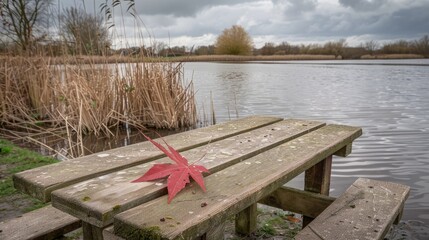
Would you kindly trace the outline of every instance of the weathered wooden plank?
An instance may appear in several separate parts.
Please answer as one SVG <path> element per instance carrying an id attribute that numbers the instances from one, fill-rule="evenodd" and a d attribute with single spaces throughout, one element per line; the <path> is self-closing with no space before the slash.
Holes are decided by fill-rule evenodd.
<path id="1" fill-rule="evenodd" d="M 76 184 L 53 192 L 52 195 L 52 205 L 98 227 L 103 227 L 112 223 L 114 215 L 167 193 L 166 188 L 165 180 L 161 180 L 157 182 L 129 183 L 133 180 L 142 175 L 155 163 L 170 162 L 172 161 L 164 158 L 149 163 L 126 169 Z M 190 162 L 200 159 L 205 153 L 205 157 L 197 163 L 203 165 L 213 173 L 290 140 L 322 126 L 321 122 L 288 119 L 277 123 L 235 136 L 213 143 L 186 151 L 182 153 Z"/>
<path id="2" fill-rule="evenodd" d="M 257 205 L 256 203 L 251 205 L 242 211 L 237 214 L 236 213 L 235 222 L 235 229 L 236 233 L 243 234 L 247 235 L 253 232 L 257 229 Z"/>
<path id="3" fill-rule="evenodd" d="M 305 181 L 304 190 L 325 195 L 329 195 L 330 183 L 331 170 L 332 162 L 332 156 L 328 156 L 328 157 L 310 168 L 305 171 Z"/>
<path id="4" fill-rule="evenodd" d="M 50 195 L 52 191 L 85 180 L 89 179 L 122 169 L 141 164 L 165 156 L 148 142 L 144 142 L 135 144 L 98 153 L 45 166 L 18 173 L 13 176 L 14 185 L 17 189 L 41 200 L 45 202 L 50 201 Z M 180 151 L 207 144 L 209 142 L 213 142 L 257 128 L 271 124 L 283 120 L 275 117 L 253 116 L 203 128 L 193 130 L 173 135 L 167 136 L 164 139 Z"/>
<path id="5" fill-rule="evenodd" d="M 187 239 L 199 236 L 206 232 L 217 222 L 225 221 L 228 216 L 241 211 L 269 194 L 310 167 L 334 153 L 361 135 L 361 129 L 352 127 L 333 125 L 328 125 L 241 162 L 235 165 L 205 178 L 206 185 L 208 190 L 204 193 L 195 186 L 188 187 L 175 198 L 171 204 L 167 204 L 167 196 L 161 197 L 119 214 L 115 216 L 114 227 L 115 234 L 128 239 L 138 239 L 140 235 L 153 230 L 164 238 L 172 239 L 183 238 Z M 163 222 L 159 219 L 169 215 L 169 220 Z"/>
<path id="6" fill-rule="evenodd" d="M 330 186 L 330 182 L 332 163 L 332 155 L 325 159 L 305 171 L 305 181 L 304 190 L 306 191 L 323 194 L 324 195 L 329 195 Z M 314 219 L 308 216 L 303 216 L 303 228 Z M 352 144 L 347 144 L 350 145 Z"/>
<path id="7" fill-rule="evenodd" d="M 315 218 L 329 206 L 336 198 L 323 195 L 288 187 L 283 186 L 275 191 L 267 197 L 258 202 L 259 203 L 273 207 L 279 208 L 285 211 L 288 211 Z"/>
<path id="8" fill-rule="evenodd" d="M 352 151 L 352 144 L 350 144 L 341 149 L 337 152 L 334 155 L 342 157 L 345 157 L 349 155 Z"/>
<path id="9" fill-rule="evenodd" d="M 125 239 L 118 236 L 114 234 L 114 229 L 112 224 L 111 226 L 107 227 L 103 230 L 103 239 L 106 240 L 125 240 Z"/>
<path id="10" fill-rule="evenodd" d="M 55 208 L 50 205 L 27 213 L 21 217 L 5 221 L 0 223 L 0 239 L 5 240 L 14 240 L 37 239 L 53 239 L 78 228 L 81 226 L 81 221 L 78 219 Z"/>
<path id="11" fill-rule="evenodd" d="M 88 223 L 84 222 L 82 222 L 83 238 L 86 240 L 103 240 L 103 229 L 98 227 L 96 227 Z"/>
<path id="12" fill-rule="evenodd" d="M 410 188 L 400 184 L 367 179 L 363 178 L 359 178 L 342 195 L 297 235 L 295 239 L 382 239 L 386 235 L 392 224 L 402 209 L 404 203 L 408 196 Z"/>
<path id="13" fill-rule="evenodd" d="M 198 239 L 203 240 L 217 240 L 224 239 L 225 230 L 226 226 L 226 222 L 219 222 L 210 229 L 210 230 Z"/>

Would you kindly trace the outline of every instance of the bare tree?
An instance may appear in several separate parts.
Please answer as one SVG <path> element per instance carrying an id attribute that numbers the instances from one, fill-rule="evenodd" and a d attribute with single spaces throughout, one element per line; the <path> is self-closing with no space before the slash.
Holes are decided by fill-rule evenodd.
<path id="1" fill-rule="evenodd" d="M 45 36 L 46 30 L 43 26 L 43 21 L 45 20 L 48 13 L 48 8 L 52 1 L 53 0 L 2 0 L 0 4 L 0 21 L 1 19 L 0 33 L 8 38 L 18 45 L 21 50 L 25 52 L 28 52 L 34 44 Z"/>
<path id="2" fill-rule="evenodd" d="M 213 50 L 215 49 L 214 45 L 209 45 L 207 46 L 200 46 L 196 48 L 195 53 L 197 55 L 210 55 L 214 54 L 215 51 Z"/>
<path id="3" fill-rule="evenodd" d="M 271 42 L 266 42 L 268 43 L 265 43 L 263 47 L 261 49 L 261 54 L 264 55 L 274 55 L 274 54 L 276 51 L 275 44 Z"/>
<path id="4" fill-rule="evenodd" d="M 429 57 L 429 36 L 427 35 L 424 36 L 418 40 L 417 39 L 414 43 L 416 49 L 416 53 L 419 54 L 421 54 L 427 57 L 428 55 Z"/>
<path id="5" fill-rule="evenodd" d="M 61 18 L 61 35 L 72 48 L 72 52 L 79 54 L 102 54 L 105 50 L 109 48 L 111 44 L 108 31 L 103 22 L 103 18 L 99 16 L 95 16 L 86 12 L 82 9 L 78 9 L 74 7 L 66 8 Z"/>
<path id="6" fill-rule="evenodd" d="M 335 42 L 329 42 L 325 43 L 323 47 L 327 52 L 329 54 L 334 54 L 336 59 L 338 56 L 342 56 L 344 53 L 345 48 L 347 47 L 347 43 L 345 39 L 341 39 Z"/>
<path id="7" fill-rule="evenodd" d="M 373 55 L 378 48 L 379 48 L 379 43 L 378 45 L 377 41 L 371 40 L 366 42 L 365 41 L 364 46 L 365 50 L 369 52 L 371 56 L 372 55 Z"/>
<path id="8" fill-rule="evenodd" d="M 215 50 L 217 54 L 243 55 L 251 55 L 253 48 L 253 43 L 252 39 L 248 33 L 244 29 L 244 28 L 238 25 L 235 25 L 230 28 L 224 30 L 220 36 L 219 35 L 215 44 Z"/>

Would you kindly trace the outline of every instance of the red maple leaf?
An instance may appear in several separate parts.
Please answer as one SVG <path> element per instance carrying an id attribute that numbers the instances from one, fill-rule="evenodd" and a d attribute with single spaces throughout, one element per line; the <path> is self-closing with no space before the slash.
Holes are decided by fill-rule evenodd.
<path id="1" fill-rule="evenodd" d="M 138 182 L 149 181 L 169 176 L 167 180 L 168 198 L 168 203 L 170 203 L 174 196 L 186 186 L 190 181 L 189 177 L 192 177 L 202 189 L 203 191 L 207 191 L 205 187 L 202 172 L 209 172 L 204 166 L 191 164 L 189 166 L 188 160 L 179 153 L 179 152 L 169 145 L 163 140 L 168 148 L 168 150 L 162 145 L 143 134 L 144 137 L 159 149 L 166 154 L 169 158 L 175 162 L 175 164 L 156 164 L 151 168 L 141 177 L 131 182 Z"/>

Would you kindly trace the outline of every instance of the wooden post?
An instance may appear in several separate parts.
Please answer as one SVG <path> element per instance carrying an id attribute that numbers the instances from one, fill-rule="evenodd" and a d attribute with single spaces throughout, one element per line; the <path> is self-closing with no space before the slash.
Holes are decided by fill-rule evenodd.
<path id="1" fill-rule="evenodd" d="M 255 203 L 250 206 L 237 214 L 235 220 L 235 229 L 236 233 L 241 234 L 247 235 L 257 230 L 257 203 Z"/>
<path id="2" fill-rule="evenodd" d="M 201 240 L 213 240 L 224 239 L 225 230 L 226 222 L 224 222 L 212 227 L 209 231 L 199 238 Z"/>
<path id="3" fill-rule="evenodd" d="M 331 155 L 305 171 L 305 181 L 304 190 L 315 193 L 318 193 L 329 196 L 330 182 L 332 162 L 332 155 Z M 307 216 L 303 216 L 303 228 L 311 222 L 313 218 Z"/>
<path id="4" fill-rule="evenodd" d="M 103 238 L 103 229 L 92 225 L 86 222 L 82 221 L 83 239 L 86 240 L 102 240 Z"/>

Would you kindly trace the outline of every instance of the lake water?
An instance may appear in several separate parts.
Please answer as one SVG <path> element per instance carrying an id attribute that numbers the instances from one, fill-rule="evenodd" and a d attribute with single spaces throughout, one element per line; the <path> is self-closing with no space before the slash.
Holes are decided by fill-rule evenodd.
<path id="1" fill-rule="evenodd" d="M 352 154 L 346 158 L 334 158 L 332 172 L 331 195 L 338 196 L 358 177 L 364 177 L 401 183 L 411 186 L 411 192 L 406 204 L 402 220 L 418 220 L 423 225 L 429 226 L 429 59 L 421 60 L 395 60 L 305 61 L 236 63 L 207 63 L 201 62 L 185 64 L 185 79 L 193 79 L 200 112 L 209 115 L 210 103 L 210 94 L 213 99 L 217 122 L 221 122 L 240 117 L 257 114 L 271 115 L 280 117 L 318 120 L 333 123 L 358 126 L 363 128 L 363 135 L 354 142 Z M 302 177 L 290 184 L 302 185 Z"/>

